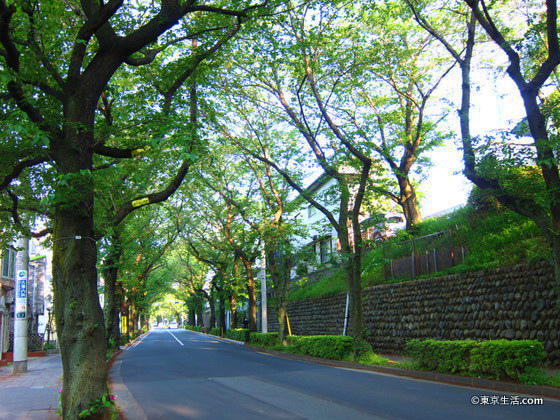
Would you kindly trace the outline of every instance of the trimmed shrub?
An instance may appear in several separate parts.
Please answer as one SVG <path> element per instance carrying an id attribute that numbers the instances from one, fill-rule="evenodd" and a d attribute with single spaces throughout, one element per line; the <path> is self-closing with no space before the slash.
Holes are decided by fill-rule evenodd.
<path id="1" fill-rule="evenodd" d="M 497 379 L 501 379 L 505 376 L 518 380 L 523 379 L 523 373 L 538 366 L 545 357 L 543 344 L 535 340 L 496 340 L 479 342 L 471 340 L 453 341 L 423 340 L 414 339 L 407 342 L 406 347 L 406 353 L 415 359 L 419 369 L 433 370 L 445 373 L 460 373 L 481 375 Z"/>
<path id="2" fill-rule="evenodd" d="M 216 336 L 220 336 L 220 329 L 216 327 L 214 327 L 210 329 L 209 334 Z"/>
<path id="3" fill-rule="evenodd" d="M 424 340 L 414 339 L 407 342 L 405 349 L 407 354 L 414 358 L 421 369 L 430 370 L 434 370 L 443 373 L 452 373 L 465 372 L 469 371 L 471 350 L 479 343 L 473 340 L 452 341 Z"/>
<path id="4" fill-rule="evenodd" d="M 288 338 L 290 343 L 296 352 L 307 355 L 329 359 L 333 359 L 340 360 L 352 352 L 353 344 L 353 337 L 337 335 L 318 335 L 316 336 L 289 336 Z"/>
<path id="5" fill-rule="evenodd" d="M 249 334 L 249 343 L 256 346 L 263 347 L 274 347 L 277 343 L 278 337 L 278 333 L 274 332 L 268 333 L 263 333 L 253 332 Z"/>
<path id="6" fill-rule="evenodd" d="M 238 329 L 230 329 L 226 331 L 225 336 L 227 338 L 238 341 L 247 342 L 249 341 L 249 330 L 247 329 L 240 328 Z"/>
<path id="7" fill-rule="evenodd" d="M 198 332 L 202 332 L 202 327 L 200 326 L 184 325 L 184 328 L 188 330 Z"/>
<path id="8" fill-rule="evenodd" d="M 537 340 L 493 340 L 491 341 L 481 342 L 471 351 L 471 370 L 475 373 L 491 376 L 500 379 L 505 376 L 515 379 L 519 379 L 521 374 L 528 369 L 537 367 L 545 357 L 544 346 Z"/>

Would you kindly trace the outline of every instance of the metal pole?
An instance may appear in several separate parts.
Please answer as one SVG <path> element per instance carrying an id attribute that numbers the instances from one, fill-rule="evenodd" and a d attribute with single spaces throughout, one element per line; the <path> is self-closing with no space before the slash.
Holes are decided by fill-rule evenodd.
<path id="1" fill-rule="evenodd" d="M 266 273 L 266 254 L 264 244 L 261 253 L 261 261 L 262 259 L 261 266 L 261 329 L 262 333 L 268 333 L 267 312 L 267 296 Z"/>
<path id="2" fill-rule="evenodd" d="M 23 245 L 23 251 L 17 253 L 17 263 L 18 269 L 16 279 L 16 303 L 14 329 L 14 351 L 13 374 L 24 373 L 28 371 L 27 366 L 27 355 L 28 349 L 27 342 L 28 338 L 27 303 L 28 271 L 29 265 L 29 239 L 25 238 L 19 241 L 21 247 Z"/>
<path id="3" fill-rule="evenodd" d="M 348 320 L 349 312 L 349 307 L 350 295 L 351 294 L 347 293 L 346 300 L 345 313 L 344 320 L 343 335 L 346 335 L 347 333 Z"/>

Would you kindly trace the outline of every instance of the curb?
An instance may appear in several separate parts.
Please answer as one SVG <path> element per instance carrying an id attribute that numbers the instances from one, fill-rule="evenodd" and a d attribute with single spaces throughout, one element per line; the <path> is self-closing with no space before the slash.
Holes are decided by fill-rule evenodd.
<path id="1" fill-rule="evenodd" d="M 560 400 L 560 389 L 552 387 L 528 385 L 478 378 L 461 376 L 424 371 L 416 371 L 392 367 L 372 365 L 363 365 L 351 362 L 331 360 L 280 352 L 273 350 L 246 345 L 246 347 L 256 351 L 289 359 L 335 367 L 367 371 L 429 381 L 454 385 L 486 389 L 501 392 L 505 392 L 537 396 Z"/>
<path id="2" fill-rule="evenodd" d="M 227 338 L 217 336 L 201 332 L 189 330 L 184 329 L 187 331 L 209 337 L 211 337 L 224 342 L 229 342 L 234 344 L 243 345 L 248 347 L 252 347 L 243 342 Z"/>

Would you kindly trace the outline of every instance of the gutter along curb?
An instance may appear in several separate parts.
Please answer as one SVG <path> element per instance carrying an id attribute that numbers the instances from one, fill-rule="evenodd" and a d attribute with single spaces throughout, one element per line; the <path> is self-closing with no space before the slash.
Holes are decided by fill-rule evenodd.
<path id="1" fill-rule="evenodd" d="M 246 345 L 246 347 L 259 352 L 289 359 L 335 367 L 367 371 L 417 379 L 448 384 L 492 390 L 499 392 L 539 396 L 557 400 L 560 400 L 560 389 L 553 387 L 528 385 L 510 382 L 505 382 L 487 379 L 446 374 L 436 372 L 411 370 L 392 367 L 373 365 L 366 365 L 350 362 L 325 359 L 315 357 L 298 355 Z"/>

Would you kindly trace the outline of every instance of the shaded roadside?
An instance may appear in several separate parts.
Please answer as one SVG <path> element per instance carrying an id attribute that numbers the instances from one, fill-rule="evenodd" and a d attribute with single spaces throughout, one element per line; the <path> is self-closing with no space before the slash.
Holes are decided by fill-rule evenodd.
<path id="1" fill-rule="evenodd" d="M 61 418 L 54 412 L 58 407 L 58 396 L 61 385 L 62 369 L 60 354 L 56 354 L 44 357 L 32 358 L 28 359 L 28 373 L 12 375 L 12 366 L 0 367 L 0 420 L 57 420 Z"/>

